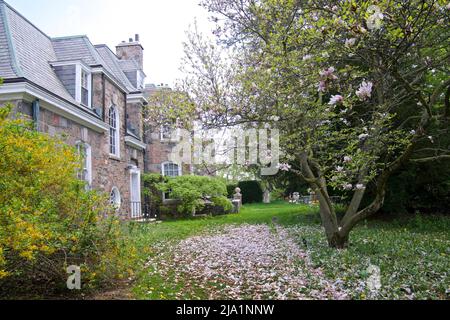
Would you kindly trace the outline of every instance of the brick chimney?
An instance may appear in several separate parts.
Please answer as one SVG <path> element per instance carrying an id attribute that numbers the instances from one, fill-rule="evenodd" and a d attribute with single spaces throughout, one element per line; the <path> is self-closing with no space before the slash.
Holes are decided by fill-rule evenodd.
<path id="1" fill-rule="evenodd" d="M 130 38 L 128 42 L 124 41 L 116 46 L 116 53 L 120 60 L 129 60 L 134 59 L 139 65 L 141 70 L 143 70 L 143 51 L 144 49 L 140 43 L 139 34 L 136 34 L 134 38 Z"/>

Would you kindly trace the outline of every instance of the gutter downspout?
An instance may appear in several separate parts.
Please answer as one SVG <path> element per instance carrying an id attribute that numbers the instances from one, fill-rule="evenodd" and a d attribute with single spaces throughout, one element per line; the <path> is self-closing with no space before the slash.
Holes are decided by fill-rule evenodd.
<path id="1" fill-rule="evenodd" d="M 39 125 L 40 119 L 40 103 L 39 99 L 36 99 L 32 104 L 32 113 L 34 125 L 34 127 L 36 131 L 40 131 L 40 123 Z"/>

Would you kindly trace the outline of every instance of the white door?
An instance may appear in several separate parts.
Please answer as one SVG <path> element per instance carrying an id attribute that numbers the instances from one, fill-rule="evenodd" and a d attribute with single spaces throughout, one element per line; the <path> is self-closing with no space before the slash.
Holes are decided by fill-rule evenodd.
<path id="1" fill-rule="evenodd" d="M 142 215 L 141 204 L 141 190 L 140 175 L 140 171 L 138 170 L 133 170 L 129 173 L 131 174 L 130 179 L 130 186 L 131 208 L 131 218 L 133 219 L 140 218 Z"/>

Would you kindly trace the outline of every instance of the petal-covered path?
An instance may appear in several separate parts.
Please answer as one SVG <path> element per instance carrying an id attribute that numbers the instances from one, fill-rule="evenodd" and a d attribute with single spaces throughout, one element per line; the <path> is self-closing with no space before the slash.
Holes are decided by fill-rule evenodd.
<path id="1" fill-rule="evenodd" d="M 175 284 L 180 283 L 181 291 L 188 291 L 194 287 L 206 293 L 209 299 L 346 299 L 346 294 L 329 280 L 325 278 L 320 270 L 312 268 L 307 254 L 289 233 L 289 229 L 264 225 L 243 225 L 241 226 L 228 226 L 214 234 L 193 237 L 183 241 L 174 247 L 166 247 L 167 251 L 149 261 L 148 266 L 153 265 L 152 271 L 166 278 L 172 277 Z M 178 292 L 177 297 L 183 296 L 187 292 Z"/>

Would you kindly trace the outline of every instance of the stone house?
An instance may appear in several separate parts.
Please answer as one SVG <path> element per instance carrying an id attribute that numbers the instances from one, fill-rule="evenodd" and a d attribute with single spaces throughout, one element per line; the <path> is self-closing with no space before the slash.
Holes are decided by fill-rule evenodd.
<path id="1" fill-rule="evenodd" d="M 144 132 L 144 142 L 146 143 L 147 147 L 145 155 L 145 171 L 148 172 L 161 174 L 164 176 L 169 176 L 174 177 L 184 175 L 188 175 L 193 173 L 193 166 L 188 164 L 173 163 L 170 159 L 170 155 L 174 150 L 177 145 L 177 141 L 172 141 L 173 126 L 169 125 L 162 125 L 164 126 L 152 125 L 145 125 Z M 170 93 L 173 90 L 166 84 L 157 85 L 153 84 L 146 84 L 144 90 L 144 96 L 148 99 L 154 94 L 163 91 Z"/>
<path id="2" fill-rule="evenodd" d="M 4 79 L 4 84 L 0 86 L 0 104 L 10 102 L 14 104 L 16 112 L 27 116 L 34 121 L 38 130 L 53 136 L 61 136 L 69 144 L 75 146 L 84 157 L 83 171 L 79 173 L 79 178 L 85 180 L 88 187 L 110 194 L 111 200 L 125 218 L 138 218 L 142 215 L 141 202 L 141 174 L 144 169 L 144 160 L 147 147 L 143 140 L 142 108 L 146 101 L 144 94 L 143 48 L 139 41 L 139 36 L 119 44 L 114 53 L 105 45 L 93 45 L 87 36 L 76 36 L 57 38 L 52 38 L 45 34 L 9 5 L 0 0 L 0 78 Z"/>

